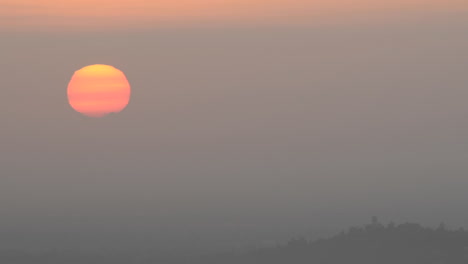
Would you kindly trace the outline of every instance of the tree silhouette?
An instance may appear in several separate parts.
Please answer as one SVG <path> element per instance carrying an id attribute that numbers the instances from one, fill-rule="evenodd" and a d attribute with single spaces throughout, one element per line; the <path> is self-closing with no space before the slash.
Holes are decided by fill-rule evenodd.
<path id="1" fill-rule="evenodd" d="M 220 258 L 213 262 L 204 262 L 202 263 L 235 264 L 301 264 L 306 263 L 341 264 L 346 263 L 359 264 L 468 264 L 468 232 L 461 228 L 454 231 L 447 229 L 443 223 L 437 229 L 425 228 L 419 224 L 411 223 L 396 224 L 392 222 L 385 226 L 378 221 L 377 217 L 372 217 L 371 223 L 360 227 L 352 227 L 346 232 L 342 232 L 332 237 L 315 241 L 308 241 L 303 238 L 295 238 L 284 245 L 276 248 L 256 250 L 236 258 Z"/>

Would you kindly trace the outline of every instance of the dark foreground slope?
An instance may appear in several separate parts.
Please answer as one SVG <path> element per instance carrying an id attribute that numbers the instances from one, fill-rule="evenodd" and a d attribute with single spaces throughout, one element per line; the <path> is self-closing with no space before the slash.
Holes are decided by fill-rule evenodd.
<path id="1" fill-rule="evenodd" d="M 244 255 L 219 257 L 204 263 L 231 264 L 297 264 L 301 263 L 315 264 L 468 264 L 468 233 L 462 229 L 456 231 L 446 230 L 442 225 L 436 229 L 425 228 L 417 224 L 408 223 L 399 225 L 390 224 L 385 227 L 374 220 L 374 223 L 360 228 L 352 228 L 347 231 L 333 237 L 312 242 L 302 239 L 296 239 L 283 246 L 267 249 L 256 250 Z"/>
<path id="2" fill-rule="evenodd" d="M 333 237 L 314 241 L 309 241 L 305 239 L 295 239 L 284 245 L 271 248 L 253 250 L 247 253 L 222 254 L 215 256 L 199 258 L 189 257 L 182 251 L 170 256 L 158 252 L 157 248 L 137 250 L 130 250 L 85 252 L 78 249 L 71 249 L 67 251 L 59 250 L 40 253 L 26 253 L 22 251 L 0 250 L 0 263 L 11 264 L 125 264 L 133 263 L 138 264 L 284 264 L 442 264 L 468 264 L 468 232 L 462 229 L 456 230 L 446 230 L 443 225 L 435 229 L 422 227 L 421 225 L 408 223 L 398 225 L 392 224 L 384 226 L 374 219 L 373 223 L 362 227 L 354 227 Z"/>

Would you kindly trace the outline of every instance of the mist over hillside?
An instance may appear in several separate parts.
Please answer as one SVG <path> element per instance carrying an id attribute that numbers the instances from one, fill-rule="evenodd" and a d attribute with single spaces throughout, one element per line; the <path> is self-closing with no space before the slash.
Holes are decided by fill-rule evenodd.
<path id="1" fill-rule="evenodd" d="M 381 224 L 374 216 L 372 223 L 358 227 L 352 227 L 333 236 L 326 238 L 310 240 L 300 236 L 275 245 L 252 248 L 244 250 L 234 249 L 228 252 L 189 254 L 182 251 L 164 252 L 157 248 L 145 247 L 123 250 L 106 250 L 98 249 L 91 251 L 78 248 L 66 250 L 56 250 L 29 252 L 17 250 L 0 250 L 0 263 L 26 264 L 33 263 L 61 264 L 65 263 L 88 264 L 124 263 L 147 264 L 153 263 L 182 264 L 289 264 L 316 263 L 339 264 L 345 263 L 358 264 L 442 264 L 465 264 L 468 260 L 468 232 L 464 228 L 454 229 L 449 229 L 442 223 L 436 228 L 430 228 L 414 223 L 394 224 L 396 223 Z"/>

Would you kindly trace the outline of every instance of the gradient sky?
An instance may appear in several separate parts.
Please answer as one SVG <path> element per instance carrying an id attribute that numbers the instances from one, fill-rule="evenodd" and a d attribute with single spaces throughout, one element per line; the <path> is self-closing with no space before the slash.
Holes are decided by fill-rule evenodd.
<path id="1" fill-rule="evenodd" d="M 71 0 L 67 1 L 49 0 L 1 0 L 0 4 L 1 28 L 5 29 L 80 30 L 144 28 L 150 28 L 160 26 L 188 25 L 196 23 L 209 24 L 227 23 L 232 24 L 260 23 L 265 24 L 293 24 L 313 22 L 330 19 L 357 17 L 363 14 L 371 14 L 375 16 L 392 15 L 403 12 L 416 13 L 420 12 L 455 11 L 466 10 L 468 6 L 467 1 L 455 0 L 339 0 L 320 1 L 300 0 L 181 0 L 177 1 L 167 0 L 157 1 L 135 0 Z"/>
<path id="2" fill-rule="evenodd" d="M 65 246 L 64 241 L 51 239 L 53 232 L 80 232 L 91 248 L 99 233 L 118 232 L 153 234 L 156 240 L 165 244 L 187 242 L 187 246 L 239 244 L 275 240 L 319 230 L 334 230 L 368 221 L 373 214 L 385 221 L 416 221 L 434 225 L 444 220 L 449 225 L 468 225 L 468 212 L 464 211 L 468 184 L 468 104 L 468 13 L 462 1 L 352 1 L 325 1 L 311 5 L 309 1 L 176 1 L 158 1 L 158 6 L 145 7 L 144 1 L 65 1 L 18 1 L 0 1 L 0 82 L 1 86 L 0 137 L 0 241 L 9 247 Z M 74 112 L 67 103 L 66 87 L 74 72 L 84 66 L 99 63 L 113 65 L 125 73 L 132 87 L 132 99 L 124 112 L 101 119 L 91 119 Z M 104 8 L 104 2 L 114 2 L 115 9 Z M 46 231 L 50 240 L 34 235 Z M 344 21 L 342 14 L 353 14 L 354 18 Z M 111 18 L 116 11 L 125 13 L 123 17 Z M 323 16 L 322 24 L 313 18 Z"/>

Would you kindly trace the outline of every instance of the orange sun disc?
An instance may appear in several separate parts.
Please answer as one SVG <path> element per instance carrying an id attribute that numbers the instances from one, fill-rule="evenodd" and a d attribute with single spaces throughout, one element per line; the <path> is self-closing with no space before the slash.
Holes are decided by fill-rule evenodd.
<path id="1" fill-rule="evenodd" d="M 96 64 L 85 67 L 75 72 L 69 83 L 67 92 L 70 106 L 76 111 L 87 116 L 94 117 L 102 117 L 108 114 L 120 112 L 128 105 L 131 91 L 130 85 L 123 72 L 109 65 Z"/>

